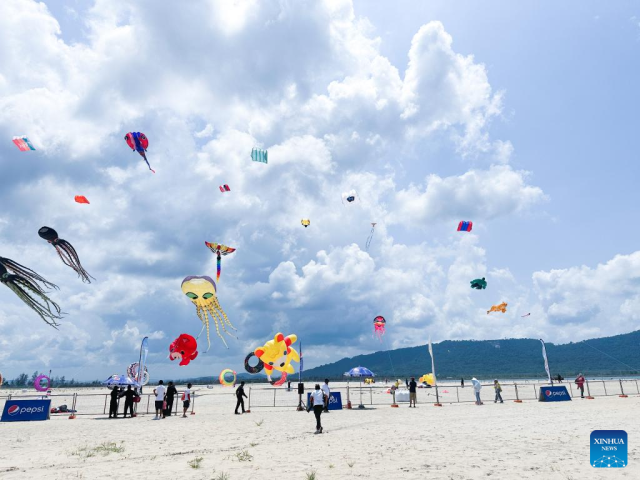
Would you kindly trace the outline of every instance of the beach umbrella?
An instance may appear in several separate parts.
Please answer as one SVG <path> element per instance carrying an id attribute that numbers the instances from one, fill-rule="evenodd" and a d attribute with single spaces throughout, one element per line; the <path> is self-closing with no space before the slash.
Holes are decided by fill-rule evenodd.
<path id="1" fill-rule="evenodd" d="M 140 387 L 140 384 L 126 375 L 112 375 L 106 380 L 101 384 L 111 387 L 116 386 L 122 386 L 131 385 L 138 388 Z"/>
<path id="2" fill-rule="evenodd" d="M 360 402 L 359 409 L 363 409 L 365 408 L 362 402 L 362 385 L 361 385 L 363 377 L 373 377 L 376 375 L 371 371 L 364 367 L 359 366 L 354 368 L 344 373 L 344 376 L 350 377 L 356 377 L 360 378 Z"/>

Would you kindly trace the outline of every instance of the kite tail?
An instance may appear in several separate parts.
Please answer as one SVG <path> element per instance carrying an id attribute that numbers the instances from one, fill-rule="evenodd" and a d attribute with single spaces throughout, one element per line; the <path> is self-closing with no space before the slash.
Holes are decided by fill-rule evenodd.
<path id="1" fill-rule="evenodd" d="M 216 329 L 216 333 L 223 342 L 226 348 L 229 349 L 228 345 L 226 341 L 222 335 L 221 335 L 219 326 L 223 322 L 216 310 L 215 305 L 209 307 L 205 307 L 205 311 L 209 312 L 214 321 Z M 224 329 L 224 325 L 222 325 L 224 333 L 229 333 Z"/>
<path id="2" fill-rule="evenodd" d="M 16 277 L 11 281 L 4 283 L 28 306 L 33 310 L 49 325 L 56 328 L 60 325 L 55 320 L 62 318 L 60 315 L 61 311 L 59 306 L 38 289 L 37 287 L 28 280 Z M 42 299 L 43 304 L 36 298 L 29 294 L 28 289 Z M 56 313 L 51 311 L 52 306 Z"/>
<path id="3" fill-rule="evenodd" d="M 7 269 L 18 275 L 26 278 L 34 282 L 38 282 L 42 283 L 46 287 L 58 290 L 59 288 L 58 286 L 48 281 L 43 277 L 38 274 L 34 271 L 14 261 L 4 257 L 0 257 L 0 263 Z"/>
<path id="4" fill-rule="evenodd" d="M 140 154 L 144 159 L 146 163 L 147 164 L 150 171 L 155 174 L 157 172 L 151 168 L 146 156 L 146 154 L 143 150 L 143 152 L 140 152 Z"/>
<path id="5" fill-rule="evenodd" d="M 84 268 L 81 264 L 80 260 L 73 246 L 68 241 L 61 239 L 56 240 L 53 244 L 56 250 L 63 263 L 73 269 L 78 275 L 84 283 L 91 283 L 91 279 L 95 280 Z"/>
<path id="6" fill-rule="evenodd" d="M 206 310 L 200 307 L 197 307 L 197 314 L 203 324 L 203 328 L 206 326 L 207 335 L 208 347 L 206 351 L 203 353 L 207 353 L 210 348 L 209 322 L 209 318 Z M 199 337 L 201 335 L 198 335 L 198 339 Z"/>
<path id="7" fill-rule="evenodd" d="M 221 256 L 219 252 L 218 251 L 217 260 L 217 273 L 216 282 L 219 283 L 219 279 L 221 274 Z"/>

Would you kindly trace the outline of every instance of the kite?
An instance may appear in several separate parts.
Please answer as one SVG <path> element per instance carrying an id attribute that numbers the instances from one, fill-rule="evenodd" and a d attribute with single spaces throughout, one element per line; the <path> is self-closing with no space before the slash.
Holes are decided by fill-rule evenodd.
<path id="1" fill-rule="evenodd" d="M 50 389 L 51 385 L 51 379 L 47 376 L 43 374 L 40 375 L 35 378 L 34 383 L 34 387 L 37 391 L 42 392 L 46 392 Z M 47 382 L 46 383 L 45 385 L 42 384 L 43 380 Z"/>
<path id="2" fill-rule="evenodd" d="M 230 336 L 235 337 L 226 330 L 226 325 L 236 330 L 221 307 L 216 296 L 216 284 L 209 276 L 188 276 L 182 281 L 181 288 L 183 292 L 192 302 L 197 308 L 197 315 L 204 324 L 198 338 L 206 326 L 208 346 L 207 351 L 210 347 L 209 326 L 209 317 L 211 317 L 215 324 L 217 334 L 228 349 L 228 345 L 220 333 L 219 327 Z"/>
<path id="3" fill-rule="evenodd" d="M 0 374 L 0 387 L 2 386 L 4 378 L 3 377 L 1 373 Z"/>
<path id="4" fill-rule="evenodd" d="M 287 378 L 287 374 L 292 374 L 296 372 L 291 364 L 292 361 L 300 362 L 300 358 L 298 352 L 290 346 L 297 341 L 297 335 L 291 334 L 286 337 L 281 333 L 277 333 L 272 340 L 270 340 L 260 347 L 249 353 L 245 359 L 245 367 L 249 373 L 254 374 L 259 372 L 264 368 L 267 374 L 268 380 L 273 386 L 279 386 L 285 383 Z M 282 374 L 280 379 L 276 381 L 272 381 L 271 376 L 274 370 L 280 371 Z M 250 367 L 248 362 L 253 356 L 257 357 L 259 361 L 256 367 Z"/>
<path id="5" fill-rule="evenodd" d="M 372 227 L 368 239 L 367 237 L 366 246 L 366 250 L 368 251 L 371 241 L 373 236 L 376 223 L 371 223 Z"/>
<path id="6" fill-rule="evenodd" d="M 169 347 L 170 354 L 169 356 L 171 360 L 180 359 L 179 366 L 185 366 L 189 364 L 191 360 L 195 360 L 198 355 L 196 339 L 190 335 L 186 334 L 182 334 L 172 342 Z"/>
<path id="7" fill-rule="evenodd" d="M 75 198 L 74 197 L 76 203 L 86 204 L 90 204 L 90 203 L 86 197 L 81 195 L 76 195 Z"/>
<path id="8" fill-rule="evenodd" d="M 350 190 L 352 191 L 342 193 L 342 200 L 343 206 L 345 201 L 345 200 L 349 203 L 353 202 L 358 198 L 357 193 L 355 190 Z"/>
<path id="9" fill-rule="evenodd" d="M 137 151 L 143 158 L 147 164 L 151 172 L 156 173 L 151 167 L 146 157 L 146 153 L 149 143 L 148 139 L 144 133 L 138 132 L 129 132 L 124 137 L 128 145 L 133 151 Z"/>
<path id="10" fill-rule="evenodd" d="M 64 264 L 72 268 L 85 283 L 90 283 L 93 278 L 82 266 L 76 251 L 72 245 L 64 239 L 60 239 L 56 231 L 52 228 L 44 226 L 38 230 L 38 235 L 52 245 L 53 245 Z"/>
<path id="11" fill-rule="evenodd" d="M 227 387 L 231 387 L 235 385 L 236 381 L 236 372 L 230 369 L 225 369 L 220 373 L 219 378 L 219 383 L 224 386 Z M 227 378 L 230 374 L 232 377 L 231 379 L 227 380 Z"/>
<path id="12" fill-rule="evenodd" d="M 0 282 L 12 290 L 17 296 L 40 316 L 46 323 L 54 327 L 59 326 L 55 321 L 61 318 L 61 308 L 47 296 L 45 290 L 36 283 L 39 282 L 48 288 L 58 289 L 58 286 L 48 281 L 32 270 L 17 263 L 7 258 L 0 257 Z"/>
<path id="13" fill-rule="evenodd" d="M 222 193 L 228 192 L 230 191 L 230 187 L 226 184 L 218 187 Z"/>
<path id="14" fill-rule="evenodd" d="M 473 222 L 469 221 L 460 221 L 458 226 L 457 231 L 462 231 L 471 232 L 473 226 Z"/>
<path id="15" fill-rule="evenodd" d="M 12 140 L 14 144 L 18 147 L 20 151 L 34 151 L 36 150 L 26 136 L 14 136 Z"/>
<path id="16" fill-rule="evenodd" d="M 376 334 L 381 343 L 382 341 L 382 336 L 384 335 L 385 331 L 386 320 L 381 316 L 376 316 L 373 321 L 374 329 L 374 334 Z"/>
<path id="17" fill-rule="evenodd" d="M 310 224 L 310 220 L 308 219 L 303 219 L 302 218 L 301 223 L 306 229 Z"/>
<path id="18" fill-rule="evenodd" d="M 531 315 L 531 313 L 527 313 L 527 314 L 521 316 L 521 318 L 527 317 Z"/>
<path id="19" fill-rule="evenodd" d="M 424 375 L 418 379 L 420 383 L 425 383 L 432 386 L 435 384 L 435 380 L 433 374 L 431 373 L 429 373 Z"/>
<path id="20" fill-rule="evenodd" d="M 267 164 L 268 162 L 268 152 L 269 151 L 256 148 L 253 148 L 251 154 L 251 159 L 254 161 L 263 163 Z"/>
<path id="21" fill-rule="evenodd" d="M 139 383 L 143 386 L 148 385 L 150 378 L 146 365 L 144 368 L 143 374 L 139 376 L 140 364 L 137 362 L 130 364 L 127 368 L 127 375 L 131 378 Z"/>
<path id="22" fill-rule="evenodd" d="M 225 256 L 235 252 L 235 248 L 230 247 L 220 244 L 214 243 L 216 242 L 210 243 L 205 240 L 205 245 L 214 253 L 217 255 L 217 275 L 216 282 L 218 282 L 221 274 L 221 256 Z"/>
<path id="23" fill-rule="evenodd" d="M 501 303 L 502 304 L 492 306 L 488 312 L 487 310 L 487 314 L 491 313 L 492 312 L 499 312 L 506 313 L 507 305 L 509 305 L 505 302 Z"/>
<path id="24" fill-rule="evenodd" d="M 471 286 L 471 288 L 478 289 L 476 290 L 486 289 L 487 285 L 486 281 L 484 276 L 482 279 L 475 279 L 470 282 Z"/>

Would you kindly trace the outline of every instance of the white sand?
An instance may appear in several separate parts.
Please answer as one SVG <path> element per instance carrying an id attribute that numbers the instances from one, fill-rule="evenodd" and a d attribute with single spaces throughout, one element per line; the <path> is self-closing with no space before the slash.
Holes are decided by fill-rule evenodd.
<path id="1" fill-rule="evenodd" d="M 124 476 L 137 479 L 158 478 L 215 479 L 223 471 L 232 479 L 305 479 L 307 472 L 315 471 L 319 480 L 352 478 L 453 479 L 549 479 L 640 478 L 640 398 L 636 393 L 625 399 L 616 396 L 551 404 L 535 402 L 494 404 L 488 387 L 483 390 L 484 407 L 471 404 L 446 404 L 441 408 L 422 403 L 412 410 L 402 403 L 399 409 L 380 404 L 366 410 L 342 410 L 323 415 L 324 435 L 314 435 L 315 423 L 312 413 L 296 412 L 293 407 L 253 408 L 250 414 L 234 416 L 235 399 L 232 391 L 217 387 L 212 390 L 200 389 L 195 408 L 196 414 L 185 419 L 176 416 L 155 422 L 150 414 L 135 418 L 111 420 L 102 415 L 78 416 L 74 421 L 59 415 L 46 422 L 0 423 L 0 479 L 73 478 L 96 479 Z M 589 436 L 593 429 L 621 429 L 627 431 L 629 440 L 629 467 L 604 473 L 589 466 Z M 102 442 L 116 442 L 124 447 L 124 452 L 87 455 Z M 103 411 L 104 397 L 97 396 L 90 400 L 80 399 L 79 410 Z M 255 385 L 252 390 L 253 402 L 273 402 L 272 390 L 257 392 Z M 298 395 L 282 391 L 277 394 L 277 402 L 294 403 Z M 202 456 L 200 468 L 192 469 L 187 462 Z M 237 456 L 245 450 L 251 458 L 243 461 Z M 418 401 L 432 399 L 421 390 Z M 388 401 L 388 395 L 378 391 L 380 401 Z M 71 402 L 57 397 L 52 405 Z M 471 395 L 471 388 L 465 388 L 465 395 Z"/>

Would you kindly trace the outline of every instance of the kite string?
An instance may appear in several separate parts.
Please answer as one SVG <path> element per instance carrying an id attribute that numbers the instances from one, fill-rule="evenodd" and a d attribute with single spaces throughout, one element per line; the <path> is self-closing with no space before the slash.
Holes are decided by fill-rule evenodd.
<path id="1" fill-rule="evenodd" d="M 592 346 L 588 343 L 585 340 L 583 343 L 593 349 L 604 355 L 605 355 L 618 362 L 628 367 L 633 370 L 640 370 L 637 368 L 635 368 L 629 365 L 610 355 Z"/>

